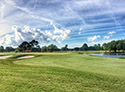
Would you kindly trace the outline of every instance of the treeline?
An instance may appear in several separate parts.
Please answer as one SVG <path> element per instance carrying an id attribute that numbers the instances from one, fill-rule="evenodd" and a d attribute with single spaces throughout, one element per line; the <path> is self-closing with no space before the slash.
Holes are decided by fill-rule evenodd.
<path id="1" fill-rule="evenodd" d="M 103 45 L 103 49 L 106 50 L 107 50 L 111 52 L 112 51 L 117 52 L 121 52 L 119 51 L 125 52 L 125 40 L 118 40 L 116 41 L 114 40 L 108 43 L 104 43 Z"/>
<path id="2" fill-rule="evenodd" d="M 33 40 L 30 42 L 25 41 L 21 43 L 18 47 L 18 48 L 15 49 L 15 52 L 41 52 L 41 49 L 39 45 L 39 42 L 35 40 Z"/>
<path id="3" fill-rule="evenodd" d="M 13 51 L 18 52 L 47 52 L 62 51 L 94 51 L 98 50 L 96 51 L 100 50 L 115 51 L 113 52 L 122 51 L 120 50 L 125 51 L 125 40 L 122 40 L 112 41 L 108 43 L 105 43 L 101 46 L 100 44 L 96 44 L 92 46 L 88 46 L 85 42 L 81 47 L 76 47 L 72 49 L 68 48 L 68 47 L 67 43 L 64 47 L 60 48 L 59 49 L 56 45 L 52 44 L 48 46 L 44 46 L 41 48 L 38 41 L 34 40 L 33 40 L 30 42 L 25 41 L 20 44 L 17 48 L 9 47 L 4 48 L 3 46 L 0 46 L 0 52 L 15 52 Z"/>
<path id="4" fill-rule="evenodd" d="M 4 48 L 3 46 L 0 46 L 0 52 L 12 52 L 16 50 L 12 47 L 8 47 Z"/>
<path id="5" fill-rule="evenodd" d="M 4 48 L 2 45 L 0 48 L 0 52 L 14 52 L 12 51 L 19 52 L 47 52 L 62 51 L 80 51 L 95 50 L 103 50 L 103 49 L 100 44 L 95 44 L 94 46 L 90 46 L 90 48 L 86 43 L 81 46 L 83 47 L 76 47 L 72 49 L 68 48 L 68 47 L 67 43 L 64 47 L 60 48 L 59 49 L 56 45 L 52 44 L 48 46 L 44 46 L 41 48 L 38 41 L 34 40 L 33 40 L 30 42 L 25 41 L 20 44 L 17 48 L 9 47 Z"/>

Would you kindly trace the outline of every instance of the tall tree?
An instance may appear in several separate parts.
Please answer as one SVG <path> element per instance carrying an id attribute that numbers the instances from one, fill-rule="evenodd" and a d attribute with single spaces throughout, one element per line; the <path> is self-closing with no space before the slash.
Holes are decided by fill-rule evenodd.
<path id="1" fill-rule="evenodd" d="M 18 49 L 16 49 L 22 51 L 29 50 L 30 50 L 34 52 L 40 52 L 41 50 L 40 45 L 39 47 L 39 42 L 35 40 L 33 40 L 30 42 L 25 41 L 20 44 Z"/>
<path id="2" fill-rule="evenodd" d="M 35 40 L 33 40 L 30 42 L 28 43 L 33 47 L 38 47 L 39 42 Z"/>
<path id="3" fill-rule="evenodd" d="M 100 44 L 95 44 L 94 47 L 96 50 L 102 50 L 102 48 Z"/>
<path id="4" fill-rule="evenodd" d="M 13 52 L 15 49 L 12 47 L 6 47 L 5 51 L 8 52 Z"/>
<path id="5" fill-rule="evenodd" d="M 86 51 L 87 49 L 88 51 L 88 46 L 85 42 L 82 47 L 81 48 L 81 49 Z"/>
<path id="6" fill-rule="evenodd" d="M 30 42 L 29 43 L 31 47 L 31 50 L 34 52 L 41 52 L 41 49 L 39 45 L 39 42 L 35 40 L 33 40 Z"/>
<path id="7" fill-rule="evenodd" d="M 24 41 L 20 46 L 19 44 L 19 49 L 20 47 L 21 51 L 28 50 L 32 47 L 31 46 L 27 41 Z"/>
<path id="8" fill-rule="evenodd" d="M 110 44 L 110 48 L 112 51 L 113 49 L 115 53 L 117 49 L 116 46 L 116 41 L 114 40 L 113 41 L 112 40 Z"/>
<path id="9" fill-rule="evenodd" d="M 105 43 L 102 45 L 104 50 L 108 50 L 108 45 L 109 44 Z"/>
<path id="10" fill-rule="evenodd" d="M 122 45 L 122 49 L 125 53 L 125 40 L 124 39 Z"/>
<path id="11" fill-rule="evenodd" d="M 47 47 L 47 48 L 49 52 L 58 51 L 59 50 L 57 46 L 52 44 Z"/>
<path id="12" fill-rule="evenodd" d="M 122 41 L 118 40 L 116 43 L 116 49 L 120 51 L 122 48 Z"/>
<path id="13" fill-rule="evenodd" d="M 117 52 L 118 49 L 119 51 L 122 50 L 124 51 L 125 49 L 125 40 L 116 40 L 118 41 L 113 41 L 106 43 L 103 44 L 104 51 L 105 50 L 113 51 L 112 50 L 115 52 Z"/>
<path id="14" fill-rule="evenodd" d="M 2 46 L 0 46 L 0 52 L 4 52 L 4 47 Z"/>
<path id="15" fill-rule="evenodd" d="M 66 44 L 65 46 L 60 49 L 63 51 L 67 51 L 68 49 L 68 45 Z"/>
<path id="16" fill-rule="evenodd" d="M 41 49 L 42 52 L 47 52 L 48 50 L 46 46 L 43 46 Z"/>

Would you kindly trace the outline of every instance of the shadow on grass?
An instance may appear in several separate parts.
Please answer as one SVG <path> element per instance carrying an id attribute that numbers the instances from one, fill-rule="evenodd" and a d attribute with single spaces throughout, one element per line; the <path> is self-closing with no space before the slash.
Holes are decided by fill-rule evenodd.
<path id="1" fill-rule="evenodd" d="M 119 59 L 125 59 L 125 57 L 119 57 Z"/>

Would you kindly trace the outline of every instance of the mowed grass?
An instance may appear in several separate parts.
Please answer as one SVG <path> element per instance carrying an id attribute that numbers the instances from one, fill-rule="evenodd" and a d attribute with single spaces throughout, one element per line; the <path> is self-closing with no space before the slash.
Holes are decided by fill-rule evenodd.
<path id="1" fill-rule="evenodd" d="M 125 59 L 104 58 L 102 57 L 93 56 L 85 54 L 84 55 L 70 52 L 71 53 L 20 53 L 16 53 L 18 54 L 10 53 L 14 55 L 13 57 L 5 60 L 0 60 L 0 92 L 124 92 L 125 90 Z M 21 60 L 17 60 L 15 57 L 21 56 L 25 56 L 26 55 L 32 55 L 37 56 L 34 58 Z"/>

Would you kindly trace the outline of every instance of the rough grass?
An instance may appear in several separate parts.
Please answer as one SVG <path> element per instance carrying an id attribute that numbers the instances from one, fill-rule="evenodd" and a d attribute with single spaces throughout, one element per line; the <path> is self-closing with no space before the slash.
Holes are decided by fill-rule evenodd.
<path id="1" fill-rule="evenodd" d="M 124 92 L 125 88 L 125 63 L 124 59 L 104 58 L 102 57 L 92 56 L 85 54 L 84 55 L 70 52 L 71 53 L 28 53 L 22 54 L 24 53 L 16 53 L 18 54 L 10 53 L 14 55 L 14 56 L 5 60 L 0 60 L 0 92 Z M 22 56 L 24 55 L 34 55 L 37 57 L 30 59 L 18 60 L 14 57 Z"/>

